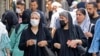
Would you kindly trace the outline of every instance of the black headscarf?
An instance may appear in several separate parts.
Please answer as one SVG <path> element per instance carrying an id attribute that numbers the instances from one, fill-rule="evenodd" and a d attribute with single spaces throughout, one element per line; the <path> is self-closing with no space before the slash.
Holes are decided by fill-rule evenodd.
<path id="1" fill-rule="evenodd" d="M 74 27 L 72 18 L 69 12 L 68 11 L 64 11 L 62 12 L 58 15 L 66 17 L 68 20 L 69 33 L 70 38 L 68 39 L 73 39 L 74 37 Z"/>
<path id="2" fill-rule="evenodd" d="M 31 10 L 29 9 L 27 9 L 23 12 L 22 17 L 22 24 L 26 24 L 30 23 L 30 18 Z"/>
<path id="3" fill-rule="evenodd" d="M 16 13 L 12 11 L 9 10 L 5 12 L 2 16 L 2 20 L 1 21 L 5 24 L 8 31 L 8 33 L 9 33 L 12 27 L 18 24 L 18 19 Z"/>
<path id="4" fill-rule="evenodd" d="M 85 6 L 86 2 L 81 2 L 77 4 L 77 8 L 85 8 Z"/>
<path id="5" fill-rule="evenodd" d="M 29 9 L 27 9 L 23 12 L 22 17 L 22 23 L 17 25 L 15 31 L 17 33 L 19 29 L 21 24 L 29 24 L 30 22 L 30 18 L 31 10 Z"/>

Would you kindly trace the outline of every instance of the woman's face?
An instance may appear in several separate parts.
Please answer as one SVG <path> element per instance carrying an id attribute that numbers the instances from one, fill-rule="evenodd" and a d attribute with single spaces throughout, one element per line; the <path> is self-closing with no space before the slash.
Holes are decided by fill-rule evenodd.
<path id="1" fill-rule="evenodd" d="M 60 16 L 60 21 L 65 21 L 63 22 L 67 24 L 68 23 L 68 19 L 66 17 L 62 16 Z"/>
<path id="2" fill-rule="evenodd" d="M 40 22 L 40 17 L 36 14 L 32 14 L 31 17 L 30 22 L 33 27 L 38 27 Z"/>
<path id="3" fill-rule="evenodd" d="M 79 11 L 78 12 L 77 10 L 76 15 L 77 19 L 76 17 L 78 23 L 82 23 L 84 21 L 85 17 L 86 16 Z"/>
<path id="4" fill-rule="evenodd" d="M 38 15 L 34 14 L 32 16 L 31 14 L 31 19 L 39 20 L 40 22 L 40 19 Z"/>

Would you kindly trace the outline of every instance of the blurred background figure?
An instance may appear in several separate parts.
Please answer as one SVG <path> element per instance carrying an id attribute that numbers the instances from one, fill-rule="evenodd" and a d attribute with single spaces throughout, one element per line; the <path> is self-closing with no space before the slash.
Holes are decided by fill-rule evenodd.
<path id="1" fill-rule="evenodd" d="M 71 0 L 67 1 L 69 0 L 59 0 L 59 3 L 61 3 L 63 9 L 65 10 L 69 10 L 70 5 L 69 4 L 70 1 L 72 2 L 72 0 Z"/>
<path id="2" fill-rule="evenodd" d="M 53 11 L 52 6 L 53 1 L 49 0 L 47 1 L 46 2 L 46 12 L 45 12 L 47 23 L 47 27 L 49 28 L 51 20 L 51 18 L 53 13 L 52 9 Z"/>
<path id="3" fill-rule="evenodd" d="M 25 9 L 25 2 L 23 1 L 17 1 L 16 6 L 16 11 L 18 18 L 18 23 L 21 23 L 22 21 L 22 16 L 23 12 Z"/>
<path id="4" fill-rule="evenodd" d="M 55 1 L 55 2 L 52 3 L 52 7 L 53 13 L 57 12 L 57 9 L 62 7 L 61 3 Z"/>
<path id="5" fill-rule="evenodd" d="M 70 11 L 73 11 L 78 8 L 77 7 L 78 2 L 77 1 L 73 1 L 71 6 L 70 7 Z"/>
<path id="6" fill-rule="evenodd" d="M 86 4 L 86 8 L 90 18 L 91 23 L 95 24 L 96 22 L 100 17 L 97 11 L 97 6 L 96 2 L 90 2 Z"/>
<path id="7" fill-rule="evenodd" d="M 39 8 L 38 5 L 39 7 L 38 2 L 37 0 L 31 0 L 30 5 L 31 12 L 39 12 L 42 20 L 43 22 L 41 23 L 45 26 L 43 27 L 46 27 L 47 23 L 44 13 L 44 12 L 38 9 Z"/>
<path id="8" fill-rule="evenodd" d="M 97 11 L 100 16 L 100 0 L 96 0 L 97 6 Z"/>
<path id="9" fill-rule="evenodd" d="M 61 4 L 59 2 L 55 2 L 53 3 L 55 10 L 54 8 L 55 13 L 53 13 L 50 24 L 51 32 L 52 38 L 54 36 L 56 29 L 58 29 L 60 27 L 59 18 L 59 13 L 60 13 L 65 10 L 63 9 Z"/>

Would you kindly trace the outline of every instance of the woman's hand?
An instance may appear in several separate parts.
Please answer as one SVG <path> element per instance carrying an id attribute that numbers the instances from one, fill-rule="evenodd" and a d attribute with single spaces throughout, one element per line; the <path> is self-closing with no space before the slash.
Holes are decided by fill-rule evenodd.
<path id="1" fill-rule="evenodd" d="M 82 44 L 82 41 L 77 39 L 75 40 L 68 40 L 67 43 L 68 47 L 75 48 L 76 48 L 78 44 Z"/>
<path id="2" fill-rule="evenodd" d="M 39 42 L 38 41 L 38 46 L 43 47 L 49 44 L 46 42 L 48 41 L 44 40 Z"/>
<path id="3" fill-rule="evenodd" d="M 86 37 L 93 37 L 93 36 L 91 32 L 88 32 L 84 33 Z"/>
<path id="4" fill-rule="evenodd" d="M 10 53 L 10 49 L 6 48 L 6 50 L 7 56 L 11 56 Z"/>
<path id="5" fill-rule="evenodd" d="M 29 39 L 31 40 L 27 40 L 27 46 L 32 46 L 37 43 L 36 42 L 34 39 L 33 39 Z"/>
<path id="6" fill-rule="evenodd" d="M 76 40 L 68 40 L 67 43 L 68 47 L 75 48 L 76 48 L 78 43 L 77 42 Z"/>
<path id="7" fill-rule="evenodd" d="M 92 56 L 97 56 L 97 54 L 95 53 L 93 53 Z"/>
<path id="8" fill-rule="evenodd" d="M 62 48 L 61 47 L 61 44 L 59 43 L 54 43 L 54 47 L 58 49 Z"/>
<path id="9" fill-rule="evenodd" d="M 7 54 L 7 56 L 12 56 L 9 54 Z"/>

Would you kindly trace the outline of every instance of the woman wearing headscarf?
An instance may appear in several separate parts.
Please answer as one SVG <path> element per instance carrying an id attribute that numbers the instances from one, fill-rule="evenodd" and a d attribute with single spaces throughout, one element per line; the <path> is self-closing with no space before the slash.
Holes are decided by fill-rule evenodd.
<path id="1" fill-rule="evenodd" d="M 89 49 L 92 41 L 92 39 L 94 32 L 94 24 L 90 23 L 90 19 L 88 14 L 86 10 L 83 8 L 81 8 L 77 10 L 76 13 L 76 23 L 75 24 L 80 26 L 81 28 L 88 40 L 88 46 L 87 46 Z M 85 56 L 92 56 L 92 54 L 90 54 L 87 52 Z M 88 50 L 88 49 L 87 48 L 87 50 Z"/>
<path id="2" fill-rule="evenodd" d="M 76 25 L 73 25 L 72 20 L 72 18 L 70 14 L 68 13 L 70 12 L 64 11 L 60 13 L 60 22 L 61 28 L 57 29 L 54 36 L 53 41 L 54 51 L 56 51 L 58 56 L 81 56 L 81 55 L 78 50 L 78 45 L 84 46 L 84 48 L 87 44 L 87 42 L 86 38 L 83 33 L 80 27 Z"/>
<path id="3" fill-rule="evenodd" d="M 29 25 L 31 11 L 27 9 L 27 10 L 24 11 L 22 15 L 22 23 L 16 26 L 17 27 L 13 29 L 11 34 L 10 37 L 11 43 L 10 41 L 11 48 L 12 56 L 23 56 L 23 51 L 19 50 L 18 46 L 19 44 L 21 34 L 23 30 L 28 28 L 28 23 Z"/>
<path id="4" fill-rule="evenodd" d="M 2 19 L 1 21 L 5 24 L 8 32 L 10 34 L 12 26 L 13 27 L 15 27 L 18 23 L 18 19 L 16 14 L 12 11 L 9 10 L 7 11 L 3 14 Z"/>
<path id="5" fill-rule="evenodd" d="M 84 8 L 81 8 L 77 10 L 76 13 L 76 20 L 75 24 L 80 26 L 82 30 L 84 33 L 90 31 L 89 27 L 90 29 L 90 23 L 91 25 L 89 16 L 87 12 Z"/>
<path id="6" fill-rule="evenodd" d="M 41 20 L 43 19 L 40 19 L 40 14 L 37 12 L 32 12 L 31 15 L 30 24 L 29 22 L 29 27 L 27 29 L 22 32 L 20 41 L 19 45 L 19 49 L 24 51 L 24 56 L 46 56 L 45 53 L 45 48 L 43 47 L 48 46 L 49 46 L 50 43 L 52 38 L 51 37 L 49 31 L 44 27 L 43 26 L 42 22 L 43 23 Z"/>
<path id="7" fill-rule="evenodd" d="M 0 56 L 10 56 L 10 39 L 9 39 L 7 31 L 5 25 L 4 26 L 2 22 L 0 22 Z"/>

